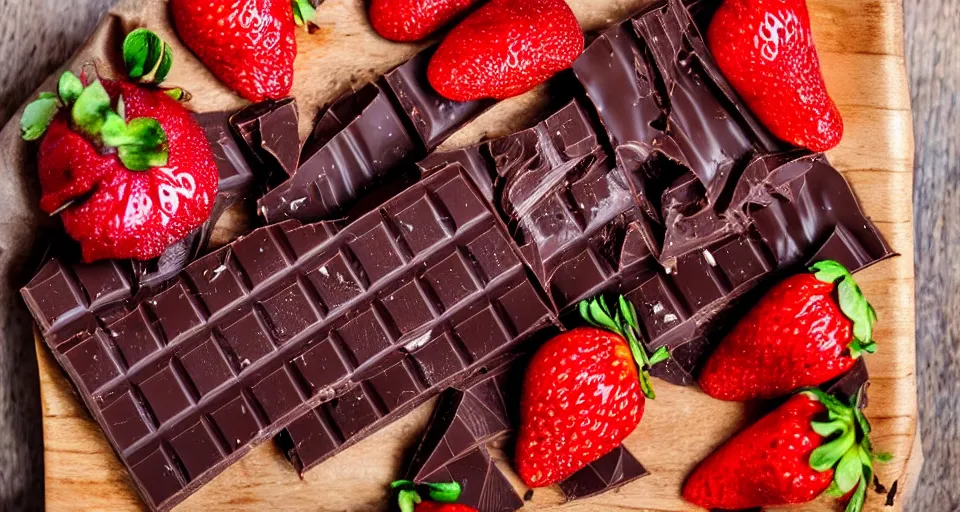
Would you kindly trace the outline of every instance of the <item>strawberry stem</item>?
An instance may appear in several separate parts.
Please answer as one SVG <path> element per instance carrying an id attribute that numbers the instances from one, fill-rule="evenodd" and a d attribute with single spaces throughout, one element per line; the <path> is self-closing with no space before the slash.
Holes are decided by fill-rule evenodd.
<path id="1" fill-rule="evenodd" d="M 661 347 L 650 356 L 640 342 L 641 335 L 635 306 L 623 296 L 618 297 L 618 308 L 614 314 L 602 296 L 593 299 L 581 301 L 578 306 L 580 314 L 590 325 L 618 334 L 626 340 L 638 369 L 641 389 L 646 397 L 652 399 L 656 397 L 652 384 L 649 371 L 653 366 L 669 359 L 670 355 L 666 347 Z"/>
<path id="2" fill-rule="evenodd" d="M 858 398 L 854 397 L 848 405 L 818 389 L 814 388 L 802 392 L 812 399 L 821 402 L 827 409 L 828 422 L 811 422 L 812 429 L 828 441 L 814 450 L 810 456 L 810 466 L 818 472 L 834 469 L 834 478 L 826 492 L 829 496 L 840 497 L 854 490 L 845 512 L 861 512 L 865 501 L 867 488 L 873 481 L 874 470 L 873 465 L 874 460 L 884 461 L 889 460 L 885 455 L 874 455 L 870 438 L 870 424 L 857 403 Z"/>
<path id="3" fill-rule="evenodd" d="M 390 484 L 391 491 L 397 491 L 397 498 L 399 507 L 402 512 L 413 512 L 417 504 L 421 503 L 423 500 L 418 489 L 425 492 L 428 498 L 432 501 L 440 503 L 456 503 L 461 493 L 462 488 L 459 483 L 455 482 L 416 484 L 412 481 L 408 480 L 397 480 Z"/>
<path id="4" fill-rule="evenodd" d="M 858 358 L 864 353 L 875 354 L 877 347 L 872 337 L 874 325 L 878 319 L 874 309 L 866 299 L 850 272 L 841 264 L 832 260 L 825 260 L 812 265 L 810 269 L 818 280 L 828 283 L 836 283 L 839 300 L 839 305 L 842 311 L 853 323 L 854 338 L 848 347 L 852 358 Z"/>

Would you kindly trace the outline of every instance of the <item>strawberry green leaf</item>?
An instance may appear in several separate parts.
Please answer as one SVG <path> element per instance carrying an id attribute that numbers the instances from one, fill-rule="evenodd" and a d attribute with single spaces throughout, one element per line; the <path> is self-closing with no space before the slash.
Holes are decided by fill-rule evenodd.
<path id="1" fill-rule="evenodd" d="M 27 141 L 33 141 L 38 139 L 43 136 L 56 116 L 61 105 L 56 96 L 50 93 L 43 93 L 34 101 L 27 105 L 21 118 L 21 137 Z"/>
<path id="2" fill-rule="evenodd" d="M 856 490 L 852 496 L 844 512 L 858 512 L 862 511 L 865 501 L 866 496 L 867 482 L 861 479 L 859 484 Z"/>
<path id="3" fill-rule="evenodd" d="M 75 102 L 82 92 L 84 88 L 83 84 L 77 76 L 68 70 L 62 74 L 58 82 L 58 93 L 60 98 L 64 105 L 70 106 Z"/>
<path id="4" fill-rule="evenodd" d="M 843 421 L 839 420 L 828 422 L 812 422 L 811 425 L 812 429 L 819 435 L 826 438 L 842 432 L 848 427 Z"/>
<path id="5" fill-rule="evenodd" d="M 162 167 L 168 164 L 168 152 L 164 149 L 152 149 L 134 145 L 128 146 L 121 146 L 117 148 L 118 156 L 125 167 L 133 171 L 144 171 L 154 167 Z"/>
<path id="6" fill-rule="evenodd" d="M 885 453 L 881 453 L 874 455 L 874 459 L 882 463 L 887 463 L 893 460 L 893 455 L 889 453 L 883 452 Z"/>
<path id="7" fill-rule="evenodd" d="M 832 260 L 826 260 L 815 263 L 809 268 L 814 273 L 816 278 L 821 281 L 827 283 L 835 283 L 839 280 L 847 277 L 851 274 L 844 266 L 837 262 Z"/>
<path id="8" fill-rule="evenodd" d="M 155 33 L 144 28 L 139 28 L 129 33 L 123 42 L 123 57 L 128 76 L 132 79 L 145 83 L 161 83 L 167 76 L 172 66 L 172 48 Z"/>
<path id="9" fill-rule="evenodd" d="M 184 89 L 180 88 L 172 88 L 164 91 L 165 94 L 176 101 L 188 101 L 191 96 Z"/>
<path id="10" fill-rule="evenodd" d="M 294 19 L 297 26 L 307 26 L 314 19 L 316 12 L 314 7 L 309 0 L 292 0 L 292 4 L 294 15 Z"/>
<path id="11" fill-rule="evenodd" d="M 426 485 L 427 493 L 430 499 L 433 501 L 441 503 L 455 503 L 458 499 L 461 493 L 461 487 L 459 483 L 455 482 L 448 482 L 446 483 L 432 483 Z"/>
<path id="12" fill-rule="evenodd" d="M 813 450 L 810 457 L 810 466 L 815 470 L 819 472 L 824 472 L 834 467 L 854 445 L 856 435 L 852 429 L 845 429 L 839 437 Z"/>
<path id="13" fill-rule="evenodd" d="M 832 480 L 827 490 L 823 492 L 828 496 L 838 498 L 844 495 L 844 493 L 840 491 L 839 487 L 837 485 L 836 480 Z"/>
<path id="14" fill-rule="evenodd" d="M 107 114 L 111 109 L 111 99 L 99 80 L 95 80 L 83 90 L 72 107 L 71 116 L 75 125 L 87 133 L 95 136 L 100 134 L 102 127 L 105 122 Z"/>
<path id="15" fill-rule="evenodd" d="M 390 485 L 391 490 L 414 489 L 414 483 L 409 480 L 395 480 Z"/>
<path id="16" fill-rule="evenodd" d="M 863 475 L 862 464 L 859 455 L 860 449 L 851 449 L 846 452 L 840 460 L 836 470 L 834 479 L 840 491 L 845 494 L 853 489 Z"/>
<path id="17" fill-rule="evenodd" d="M 671 357 L 669 351 L 666 347 L 661 347 L 650 357 L 649 364 L 651 367 L 667 360 Z"/>
<path id="18" fill-rule="evenodd" d="M 414 512 L 417 504 L 421 503 L 421 499 L 417 492 L 413 490 L 405 489 L 407 490 L 401 490 L 398 495 L 398 502 L 401 512 Z"/>

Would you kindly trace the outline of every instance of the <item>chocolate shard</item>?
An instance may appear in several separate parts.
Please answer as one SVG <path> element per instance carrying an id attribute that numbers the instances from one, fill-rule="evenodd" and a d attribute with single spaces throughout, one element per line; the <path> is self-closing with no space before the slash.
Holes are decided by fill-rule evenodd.
<path id="1" fill-rule="evenodd" d="M 429 483 L 456 482 L 460 483 L 462 490 L 458 503 L 471 507 L 481 512 L 513 512 L 523 507 L 523 501 L 502 472 L 494 463 L 485 447 L 479 446 L 462 457 L 451 462 L 441 469 L 426 477 L 424 481 Z"/>
<path id="2" fill-rule="evenodd" d="M 361 89 L 347 94 L 334 102 L 323 115 L 304 146 L 299 167 L 294 175 L 264 195 L 258 203 L 259 212 L 268 224 L 295 218 L 306 222 L 335 217 L 350 205 L 382 176 L 418 152 L 418 145 L 408 132 L 401 113 L 397 111 L 389 97 L 378 85 L 370 84 Z"/>
<path id="3" fill-rule="evenodd" d="M 574 71 L 595 106 L 617 155 L 617 162 L 630 177 L 629 183 L 641 204 L 643 238 L 656 257 L 670 267 L 676 258 L 693 249 L 692 245 L 664 239 L 673 224 L 702 209 L 721 206 L 729 184 L 741 170 L 742 162 L 756 151 L 772 152 L 783 148 L 750 114 L 717 69 L 690 15 L 678 0 L 669 0 L 611 29 L 591 44 L 574 65 Z M 688 173 L 695 178 L 703 201 L 686 205 L 671 218 L 663 214 L 662 199 L 664 192 Z"/>
<path id="4" fill-rule="evenodd" d="M 851 369 L 839 377 L 821 386 L 825 392 L 834 396 L 845 403 L 849 403 L 854 400 L 861 408 L 865 408 L 868 404 L 867 395 L 867 389 L 869 386 L 870 378 L 867 366 L 863 356 L 856 361 Z"/>
<path id="5" fill-rule="evenodd" d="M 266 173 L 271 179 L 271 183 L 277 183 L 295 174 L 299 162 L 301 149 L 298 130 L 299 116 L 296 100 L 292 97 L 279 100 L 269 100 L 249 106 L 230 117 L 230 126 L 239 138 L 244 141 L 248 152 L 259 164 L 265 167 Z"/>
<path id="6" fill-rule="evenodd" d="M 297 171 L 286 181 L 278 185 L 261 199 L 258 205 L 260 213 L 268 224 L 293 219 L 308 222 L 336 218 L 349 209 L 369 191 L 385 180 L 389 181 L 390 174 L 423 156 L 461 127 L 491 106 L 492 102 L 457 103 L 444 99 L 432 89 L 426 77 L 426 70 L 432 50 L 427 50 L 387 74 L 383 79 L 346 94 L 337 100 L 324 112 L 304 146 Z"/>
<path id="7" fill-rule="evenodd" d="M 161 291 L 144 296 L 116 315 L 87 314 L 110 299 L 123 295 L 126 284 L 105 261 L 96 279 L 52 264 L 21 292 L 44 334 L 44 340 L 123 463 L 146 505 L 153 510 L 168 510 L 239 459 L 255 445 L 273 437 L 299 417 L 315 417 L 328 444 L 339 450 L 404 414 L 414 404 L 464 380 L 511 352 L 557 333 L 557 319 L 529 275 L 498 216 L 463 171 L 454 167 L 424 180 L 351 224 L 329 222 L 307 225 L 292 221 L 262 228 L 192 263 Z M 75 323 L 85 317 L 93 324 L 78 333 Z"/>
<path id="8" fill-rule="evenodd" d="M 514 359 L 466 384 L 459 389 L 452 388 L 445 391 L 440 397 L 430 421 L 412 458 L 406 478 L 418 483 L 424 482 L 426 477 L 471 450 L 515 429 L 519 418 L 519 395 L 526 359 Z"/>
<path id="9" fill-rule="evenodd" d="M 457 102 L 446 99 L 433 89 L 427 78 L 427 67 L 436 48 L 431 48 L 420 53 L 384 76 L 383 81 L 385 88 L 390 90 L 410 122 L 427 152 L 432 151 L 461 127 L 493 105 L 495 101 L 491 100 L 464 102 Z"/>
<path id="10" fill-rule="evenodd" d="M 559 483 L 559 487 L 569 501 L 587 498 L 619 488 L 638 479 L 650 474 L 631 453 L 622 444 L 610 453 L 577 472 L 569 478 Z"/>

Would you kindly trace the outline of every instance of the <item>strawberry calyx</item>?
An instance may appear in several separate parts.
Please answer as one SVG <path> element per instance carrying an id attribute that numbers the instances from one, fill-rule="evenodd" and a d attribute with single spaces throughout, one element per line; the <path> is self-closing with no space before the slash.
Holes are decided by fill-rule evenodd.
<path id="1" fill-rule="evenodd" d="M 462 490 L 460 484 L 455 482 L 416 484 L 412 481 L 408 480 L 397 480 L 390 484 L 391 490 L 397 492 L 397 498 L 399 507 L 402 512 L 414 512 L 416 506 L 423 501 L 420 492 L 424 492 L 429 500 L 440 503 L 454 503 L 458 500 Z"/>
<path id="2" fill-rule="evenodd" d="M 160 124 L 156 119 L 143 117 L 126 121 L 123 97 L 119 97 L 115 105 L 100 80 L 96 78 L 87 84 L 68 70 L 58 80 L 58 93 L 41 93 L 36 100 L 27 106 L 21 119 L 21 136 L 28 141 L 40 139 L 62 108 L 69 109 L 70 124 L 106 152 L 115 151 L 119 159 L 128 170 L 141 171 L 166 165 L 168 160 L 167 136 Z"/>
<path id="3" fill-rule="evenodd" d="M 822 403 L 827 410 L 827 421 L 812 421 L 811 428 L 828 441 L 814 450 L 810 456 L 810 467 L 819 472 L 834 470 L 834 478 L 826 492 L 829 496 L 840 497 L 854 491 L 844 512 L 861 512 L 866 498 L 866 491 L 874 480 L 873 460 L 885 462 L 891 458 L 886 454 L 874 454 L 870 437 L 871 427 L 858 402 L 862 394 L 852 397 L 850 403 L 846 404 L 816 387 L 800 392 L 811 399 Z"/>
<path id="4" fill-rule="evenodd" d="M 855 359 L 860 357 L 864 353 L 874 354 L 878 348 L 872 337 L 874 324 L 877 320 L 877 315 L 873 307 L 867 300 L 851 274 L 842 264 L 832 260 L 825 260 L 814 264 L 809 268 L 818 280 L 827 283 L 836 283 L 840 309 L 853 323 L 853 332 L 854 338 L 848 347 L 851 357 Z"/>
<path id="5" fill-rule="evenodd" d="M 646 398 L 655 399 L 655 394 L 650 377 L 649 370 L 655 365 L 669 359 L 670 355 L 667 347 L 661 347 L 650 356 L 640 342 L 641 335 L 635 306 L 621 295 L 618 299 L 617 310 L 613 313 L 603 297 L 581 301 L 578 306 L 580 315 L 592 326 L 612 332 L 619 335 L 627 341 L 634 359 L 638 367 L 641 388 Z"/>
<path id="6" fill-rule="evenodd" d="M 131 80 L 148 84 L 159 84 L 163 82 L 172 68 L 173 60 L 173 51 L 169 44 L 152 31 L 144 28 L 138 28 L 129 33 L 124 40 L 122 47 L 122 53 L 127 75 Z"/>
<path id="7" fill-rule="evenodd" d="M 310 0 L 292 0 L 292 5 L 294 16 L 294 20 L 297 26 L 304 27 L 308 29 L 314 18 L 316 13 L 316 9 Z"/>

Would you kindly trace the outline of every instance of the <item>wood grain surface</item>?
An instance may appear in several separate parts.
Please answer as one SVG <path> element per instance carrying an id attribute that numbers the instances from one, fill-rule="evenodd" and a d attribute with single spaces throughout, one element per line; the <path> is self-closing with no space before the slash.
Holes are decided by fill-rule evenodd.
<path id="1" fill-rule="evenodd" d="M 960 236 L 957 220 L 957 74 L 960 70 L 956 37 L 957 0 L 930 1 L 908 0 L 906 7 L 918 134 L 917 226 L 919 283 L 921 380 L 925 438 L 929 468 L 915 501 L 915 510 L 954 510 L 960 493 L 955 486 L 939 484 L 944 477 L 956 482 L 958 473 L 948 450 L 932 451 L 931 435 L 940 447 L 957 443 L 957 404 L 956 329 L 950 330 L 958 281 L 956 256 L 948 251 Z M 53 2 L 15 2 L 0 0 L 0 53 L 7 67 L 0 71 L 0 121 L 68 52 L 84 37 L 107 1 L 71 1 L 67 7 Z M 42 485 L 38 478 L 38 419 L 32 395 L 36 392 L 30 346 L 25 340 L 6 340 L 0 359 L 0 409 L 0 499 L 0 509 L 31 509 L 39 507 Z M 845 90 L 897 100 L 876 87 L 876 80 L 883 81 L 883 55 L 893 55 L 894 69 L 902 53 L 895 41 L 901 31 L 898 16 L 892 25 L 868 26 L 857 20 L 860 8 L 870 18 L 891 13 L 893 2 L 817 2 L 810 3 L 816 11 L 815 23 L 830 30 L 817 29 L 832 90 L 835 83 Z M 899 167 L 910 165 L 901 152 L 907 148 L 903 140 L 868 140 L 868 144 L 842 149 L 830 156 L 856 184 L 860 194 L 879 199 L 867 208 L 884 229 L 895 229 L 884 222 L 910 212 L 896 211 L 903 199 L 882 200 L 878 190 L 871 191 L 869 171 L 889 168 L 891 159 Z M 908 124 L 894 119 L 896 115 L 866 114 L 872 105 L 858 101 L 864 98 L 843 93 L 839 99 L 851 125 L 863 126 L 868 137 L 889 129 L 909 134 Z M 126 476 L 107 465 L 97 474 L 77 468 L 72 475 L 79 483 L 97 481 L 106 486 L 68 488 L 52 497 L 61 503 L 73 503 L 76 495 L 110 497 L 109 487 L 123 484 Z M 345 455 L 352 461 L 368 455 L 390 459 L 387 440 L 414 435 L 420 416 L 394 426 Z M 241 479 L 252 474 L 286 475 L 286 463 L 265 447 L 229 473 Z M 60 448 L 64 454 L 97 456 L 96 443 L 104 444 L 102 436 L 90 429 L 74 431 Z M 250 488 L 236 496 L 233 506 L 253 497 L 282 500 L 286 495 L 306 492 L 303 487 L 334 475 L 314 472 L 299 489 L 295 481 L 277 495 L 263 496 Z M 882 291 L 887 287 L 884 278 L 912 265 L 909 257 L 870 273 L 868 290 Z M 55 408 L 47 401 L 48 418 L 81 419 L 82 413 L 66 399 Z M 197 497 L 224 498 L 223 477 Z M 862 68 L 865 73 L 848 75 L 853 63 L 862 58 L 878 61 L 873 68 Z M 716 433 L 739 422 L 735 414 L 719 417 Z M 648 439 L 639 437 L 631 447 L 644 459 Z M 357 476 L 379 481 L 391 475 L 366 470 Z M 17 319 L 5 310 L 3 318 L 4 328 Z M 902 225 L 896 236 L 905 237 L 910 225 Z M 855 27 L 860 38 L 842 37 Z M 657 422 L 651 415 L 644 424 L 654 429 Z M 50 62 L 45 70 L 35 67 L 38 61 Z M 900 305 L 893 304 L 887 315 L 895 315 Z M 54 380 L 60 371 L 43 372 Z M 892 111 L 905 109 L 905 98 Z M 663 417 L 664 427 L 676 418 Z M 70 19 L 69 27 L 61 26 L 63 19 Z M 908 304 L 899 315 L 910 314 Z M 847 20 L 854 20 L 854 26 L 843 26 Z M 938 428 L 937 421 L 953 427 Z M 72 18 L 63 11 L 77 11 Z M 943 43 L 952 36 L 953 46 Z M 64 382 L 52 382 L 62 390 Z M 696 398 L 684 405 L 696 406 Z M 908 185 L 897 190 L 907 194 Z M 929 362 L 935 350 L 937 360 Z M 611 496 L 611 506 L 619 497 Z M 65 462 L 48 460 L 53 465 Z"/>

